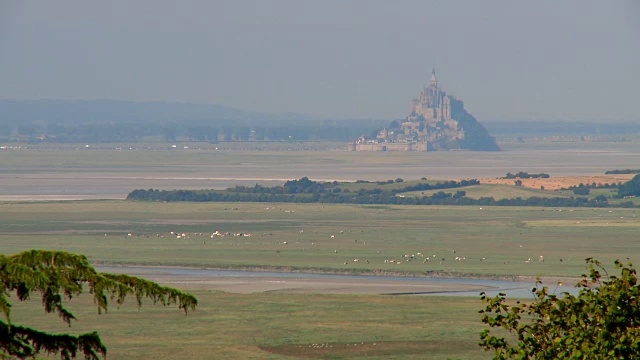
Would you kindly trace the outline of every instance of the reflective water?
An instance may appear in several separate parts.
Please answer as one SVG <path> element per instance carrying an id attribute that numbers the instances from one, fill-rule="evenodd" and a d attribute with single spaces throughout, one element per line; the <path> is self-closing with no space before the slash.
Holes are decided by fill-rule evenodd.
<path id="1" fill-rule="evenodd" d="M 186 276 L 202 278 L 264 277 L 273 278 L 318 279 L 361 279 L 381 281 L 399 281 L 422 282 L 475 285 L 484 288 L 484 292 L 489 296 L 494 296 L 500 293 L 505 293 L 508 298 L 534 298 L 531 290 L 536 286 L 534 282 L 526 282 L 495 280 L 459 278 L 406 277 L 380 276 L 339 275 L 289 272 L 272 272 L 204 269 L 166 267 L 124 267 L 96 266 L 98 270 L 104 272 L 125 272 L 130 275 L 142 277 L 146 275 L 157 275 L 182 277 Z M 463 296 L 478 297 L 481 291 L 446 291 L 442 292 L 421 293 L 420 295 L 441 296 Z M 551 293 L 559 294 L 566 292 L 576 295 L 579 290 L 574 287 L 565 285 L 560 287 L 553 284 L 547 284 Z"/>

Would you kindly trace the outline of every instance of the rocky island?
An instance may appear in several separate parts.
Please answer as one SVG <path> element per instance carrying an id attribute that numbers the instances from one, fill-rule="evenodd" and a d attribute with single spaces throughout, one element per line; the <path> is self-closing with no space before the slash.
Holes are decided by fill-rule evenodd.
<path id="1" fill-rule="evenodd" d="M 419 96 L 411 101 L 409 115 L 401 122 L 393 120 L 388 127 L 381 129 L 373 139 L 362 136 L 353 143 L 349 144 L 349 149 L 353 151 L 423 151 L 456 150 L 500 151 L 494 139 L 482 125 L 470 114 L 464 108 L 464 103 L 439 87 L 434 67 L 428 84 L 424 87 Z"/>

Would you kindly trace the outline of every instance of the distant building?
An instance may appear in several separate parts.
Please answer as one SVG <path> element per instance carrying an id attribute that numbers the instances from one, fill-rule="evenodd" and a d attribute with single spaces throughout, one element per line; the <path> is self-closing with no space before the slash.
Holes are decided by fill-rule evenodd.
<path id="1" fill-rule="evenodd" d="M 362 136 L 349 146 L 349 150 L 356 151 L 425 151 L 463 149 L 493 151 L 499 149 L 484 127 L 472 116 L 465 111 L 463 102 L 446 93 L 438 84 L 435 68 L 433 68 L 428 86 L 424 86 L 418 98 L 411 100 L 409 114 L 400 124 L 396 121 L 392 122 L 390 127 L 380 130 L 375 138 L 371 139 Z"/>

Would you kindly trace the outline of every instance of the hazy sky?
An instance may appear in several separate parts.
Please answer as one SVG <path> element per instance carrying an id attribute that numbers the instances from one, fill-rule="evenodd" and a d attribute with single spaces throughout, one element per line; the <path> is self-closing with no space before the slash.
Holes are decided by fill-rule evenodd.
<path id="1" fill-rule="evenodd" d="M 270 1 L 58 0 L 54 1 L 0 0 L 0 99 L 90 99 L 103 98 L 142 101 L 152 100 L 220 104 L 254 111 L 302 113 L 327 118 L 400 118 L 406 115 L 410 98 L 416 97 L 435 63 L 440 83 L 450 93 L 455 94 L 479 120 L 529 120 L 640 121 L 640 0 L 591 1 L 587 0 L 545 1 L 482 0 L 456 1 L 296 0 Z"/>

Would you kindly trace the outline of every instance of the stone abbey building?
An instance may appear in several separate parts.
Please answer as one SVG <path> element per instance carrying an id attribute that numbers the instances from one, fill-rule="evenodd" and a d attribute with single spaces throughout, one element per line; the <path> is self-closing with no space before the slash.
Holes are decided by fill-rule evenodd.
<path id="1" fill-rule="evenodd" d="M 369 139 L 363 136 L 349 145 L 349 149 L 355 151 L 426 151 L 462 149 L 492 151 L 499 149 L 494 140 L 483 126 L 471 115 L 465 111 L 463 102 L 448 94 L 439 86 L 434 67 L 428 86 L 424 86 L 418 98 L 411 100 L 409 115 L 401 122 L 395 121 L 391 122 L 390 126 L 379 131 L 376 137 Z"/>

